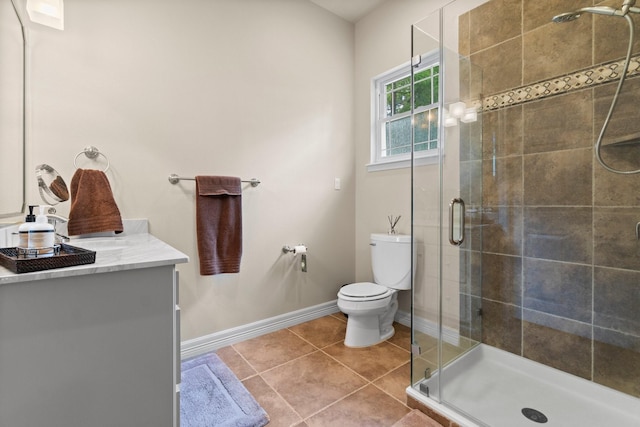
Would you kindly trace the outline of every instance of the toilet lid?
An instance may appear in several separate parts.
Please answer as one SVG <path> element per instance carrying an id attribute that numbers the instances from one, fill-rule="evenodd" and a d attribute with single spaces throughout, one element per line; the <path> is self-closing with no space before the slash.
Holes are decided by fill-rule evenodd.
<path id="1" fill-rule="evenodd" d="M 359 283 L 356 283 L 345 286 L 340 289 L 340 294 L 350 297 L 361 298 L 374 297 L 382 295 L 389 292 L 389 289 L 383 286 L 374 283 L 368 282 L 363 282 Z"/>

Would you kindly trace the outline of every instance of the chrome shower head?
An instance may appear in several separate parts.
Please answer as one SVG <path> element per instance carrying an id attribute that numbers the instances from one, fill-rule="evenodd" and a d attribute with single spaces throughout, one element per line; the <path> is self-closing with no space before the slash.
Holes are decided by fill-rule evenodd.
<path id="1" fill-rule="evenodd" d="M 569 12 L 554 16 L 551 20 L 556 23 L 561 23 L 573 21 L 577 19 L 581 16 L 581 12 L 576 11 L 574 12 Z"/>
<path id="2" fill-rule="evenodd" d="M 595 6 L 593 7 L 588 7 L 582 8 L 572 12 L 563 13 L 555 16 L 552 19 L 553 22 L 560 23 L 569 22 L 577 19 L 584 13 L 588 13 L 604 15 L 615 16 L 624 16 L 623 12 L 620 10 L 605 6 Z"/>

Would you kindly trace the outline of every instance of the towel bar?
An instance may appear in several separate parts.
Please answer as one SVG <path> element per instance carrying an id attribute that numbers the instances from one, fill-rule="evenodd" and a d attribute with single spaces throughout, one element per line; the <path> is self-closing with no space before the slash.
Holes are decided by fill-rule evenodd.
<path id="1" fill-rule="evenodd" d="M 176 174 L 170 174 L 168 178 L 169 182 L 172 184 L 176 184 L 181 180 L 195 180 L 195 178 L 193 178 L 181 177 Z M 255 178 L 253 178 L 249 180 L 241 180 L 241 182 L 245 183 L 249 183 L 253 187 L 257 187 L 261 182 L 261 181 Z"/>
<path id="2" fill-rule="evenodd" d="M 99 151 L 96 147 L 92 146 L 86 146 L 84 150 L 80 152 L 75 156 L 74 161 L 74 165 L 78 170 L 77 159 L 81 154 L 85 154 L 86 157 L 90 159 L 96 159 L 99 155 L 103 156 L 107 163 L 107 164 L 103 172 L 107 172 L 110 166 L 109 160 L 105 154 Z"/>

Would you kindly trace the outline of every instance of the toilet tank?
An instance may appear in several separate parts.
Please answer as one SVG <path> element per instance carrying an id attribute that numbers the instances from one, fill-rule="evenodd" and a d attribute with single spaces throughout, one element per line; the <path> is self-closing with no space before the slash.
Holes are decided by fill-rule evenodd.
<path id="1" fill-rule="evenodd" d="M 373 275 L 375 283 L 392 289 L 403 290 L 411 289 L 411 235 L 387 234 L 371 234 L 370 238 L 371 256 Z"/>

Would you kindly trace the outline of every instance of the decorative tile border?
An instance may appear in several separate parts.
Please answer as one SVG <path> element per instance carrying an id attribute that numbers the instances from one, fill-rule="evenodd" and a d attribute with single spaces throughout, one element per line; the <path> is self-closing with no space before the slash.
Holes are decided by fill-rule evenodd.
<path id="1" fill-rule="evenodd" d="M 624 59 L 590 68 L 530 85 L 489 96 L 482 100 L 482 105 L 476 105 L 484 111 L 489 111 L 507 107 L 571 91 L 609 82 L 619 79 L 621 71 L 624 65 Z M 640 55 L 631 59 L 627 75 L 628 77 L 640 75 Z"/>

